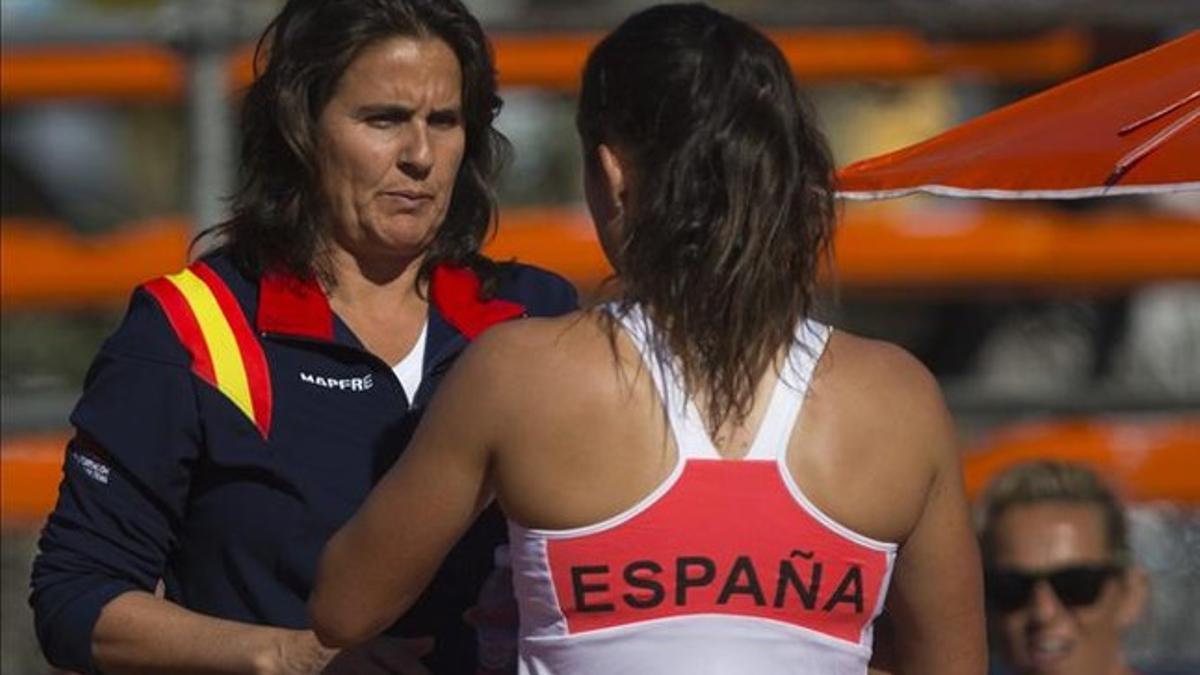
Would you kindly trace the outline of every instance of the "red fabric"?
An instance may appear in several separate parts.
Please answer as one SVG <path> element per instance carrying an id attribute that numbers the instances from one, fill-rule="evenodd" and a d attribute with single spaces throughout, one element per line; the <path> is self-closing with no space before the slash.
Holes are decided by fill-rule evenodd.
<path id="1" fill-rule="evenodd" d="M 502 299 L 480 300 L 481 283 L 474 271 L 466 267 L 457 267 L 443 264 L 434 269 L 431 294 L 433 302 L 447 322 L 470 339 L 475 339 L 492 325 L 523 316 L 526 308 L 521 304 Z"/>
<path id="2" fill-rule="evenodd" d="M 699 614 L 737 615 L 783 622 L 858 644 L 880 603 L 888 567 L 887 553 L 853 542 L 822 524 L 798 503 L 784 485 L 776 461 L 691 460 L 666 494 L 643 511 L 611 529 L 567 539 L 548 539 L 547 557 L 558 602 L 572 634 L 656 619 Z M 712 581 L 679 587 L 683 575 L 695 581 L 707 573 L 702 559 L 711 561 Z M 649 581 L 660 584 L 662 596 L 656 603 Z M 811 595 L 806 603 L 794 584 L 800 583 Z M 860 583 L 842 586 L 857 573 Z M 859 602 L 837 601 L 856 594 Z M 784 576 L 785 566 L 797 577 Z"/>
<path id="3" fill-rule="evenodd" d="M 181 342 L 192 358 L 192 370 L 199 377 L 214 387 L 218 387 L 210 353 L 198 323 L 192 310 L 186 299 L 176 286 L 166 278 L 158 278 L 143 285 L 144 289 L 154 297 L 162 308 L 170 324 Z"/>
<path id="4" fill-rule="evenodd" d="M 333 314 L 324 292 L 315 280 L 303 280 L 285 273 L 266 273 L 259 283 L 259 303 L 256 320 L 257 329 L 262 332 L 287 335 L 327 341 L 333 341 Z"/>
<path id="5" fill-rule="evenodd" d="M 248 381 L 256 425 L 264 439 L 268 436 L 271 424 L 273 395 L 270 374 L 262 346 L 251 329 L 242 308 L 225 283 L 209 266 L 202 262 L 197 262 L 190 268 L 211 290 L 236 339 Z"/>

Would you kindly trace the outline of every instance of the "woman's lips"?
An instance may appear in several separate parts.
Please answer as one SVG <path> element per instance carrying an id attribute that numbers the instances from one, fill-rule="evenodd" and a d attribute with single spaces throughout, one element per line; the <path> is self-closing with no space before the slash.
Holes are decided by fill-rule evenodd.
<path id="1" fill-rule="evenodd" d="M 1049 638 L 1044 637 L 1031 640 L 1027 647 L 1032 665 L 1040 672 L 1050 672 L 1069 655 L 1071 645 L 1068 640 L 1060 638 Z"/>
<path id="2" fill-rule="evenodd" d="M 421 209 L 433 199 L 433 195 L 425 192 L 407 191 L 386 191 L 382 195 L 386 201 L 399 211 L 413 211 Z"/>

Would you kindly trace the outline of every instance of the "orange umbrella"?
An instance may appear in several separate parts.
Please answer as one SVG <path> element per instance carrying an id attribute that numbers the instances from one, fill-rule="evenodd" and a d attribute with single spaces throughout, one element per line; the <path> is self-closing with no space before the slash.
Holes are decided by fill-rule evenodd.
<path id="1" fill-rule="evenodd" d="M 1200 30 L 1157 48 L 1077 78 L 977 118 L 926 141 L 884 155 L 851 164 L 839 172 L 839 195 L 853 199 L 889 198 L 919 192 L 944 195 L 1003 199 L 1080 198 L 1121 194 L 1145 194 L 1200 189 Z"/>

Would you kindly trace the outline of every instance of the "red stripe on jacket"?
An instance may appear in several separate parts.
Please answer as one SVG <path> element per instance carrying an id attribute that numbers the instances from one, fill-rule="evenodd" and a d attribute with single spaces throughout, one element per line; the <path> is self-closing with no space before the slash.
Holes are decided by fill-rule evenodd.
<path id="1" fill-rule="evenodd" d="M 197 320 L 191 307 L 179 289 L 166 278 L 158 278 L 143 285 L 144 289 L 154 297 L 162 308 L 171 326 L 192 359 L 191 369 L 200 378 L 214 387 L 218 386 L 211 356 Z"/>

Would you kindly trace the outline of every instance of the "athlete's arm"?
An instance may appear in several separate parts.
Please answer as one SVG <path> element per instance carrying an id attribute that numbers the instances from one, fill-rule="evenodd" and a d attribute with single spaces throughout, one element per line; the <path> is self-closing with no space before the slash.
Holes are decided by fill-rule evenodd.
<path id="1" fill-rule="evenodd" d="M 915 449 L 914 457 L 929 459 L 932 473 L 918 520 L 899 550 L 887 603 L 891 621 L 896 674 L 947 675 L 983 675 L 986 671 L 986 649 L 980 559 L 964 493 L 957 443 L 952 423 L 934 379 L 921 367 L 911 380 L 912 409 L 906 416 L 906 423 L 917 427 L 921 447 Z"/>
<path id="2" fill-rule="evenodd" d="M 409 446 L 372 492 L 358 513 L 331 539 L 324 549 L 309 607 L 314 629 L 322 642 L 332 647 L 359 644 L 385 629 L 416 600 L 437 569 L 444 556 L 492 498 L 488 477 L 495 430 L 504 423 L 505 389 L 514 389 L 512 356 L 505 351 L 506 335 L 518 326 L 494 326 L 462 355 L 439 387 Z"/>

